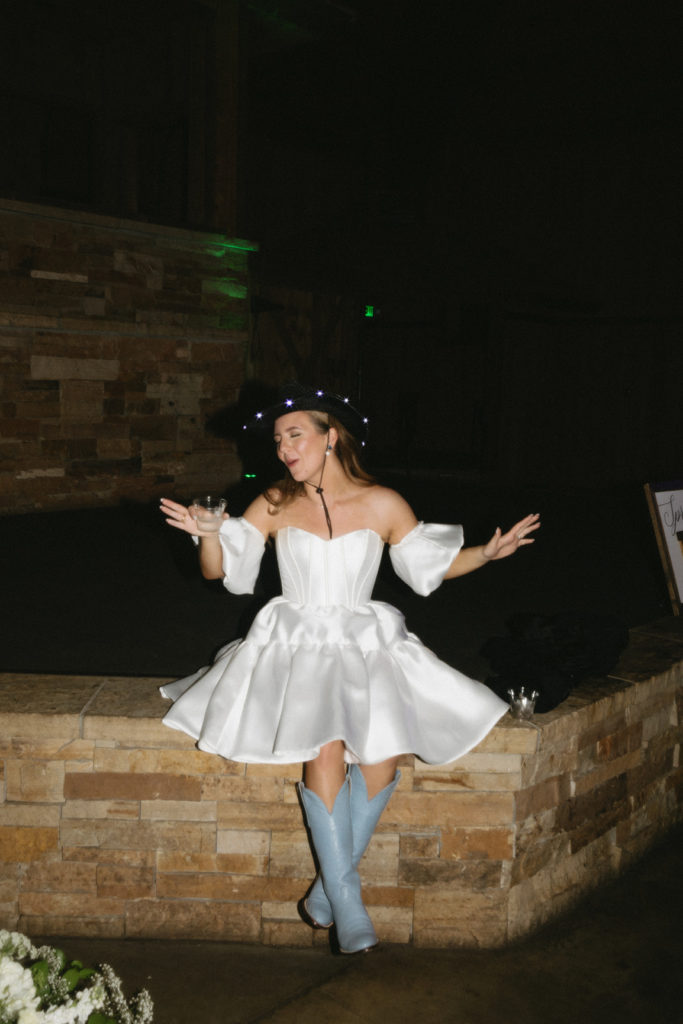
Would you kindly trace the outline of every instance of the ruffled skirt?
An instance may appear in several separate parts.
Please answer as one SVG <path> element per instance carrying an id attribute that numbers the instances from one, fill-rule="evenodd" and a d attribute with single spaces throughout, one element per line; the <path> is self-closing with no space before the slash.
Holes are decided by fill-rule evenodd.
<path id="1" fill-rule="evenodd" d="M 244 763 L 293 763 L 314 759 L 323 745 L 335 739 L 344 741 L 347 760 L 371 765 L 400 754 L 413 753 L 429 764 L 449 763 L 475 746 L 509 708 L 491 690 L 445 664 L 406 629 L 403 615 L 389 604 L 373 601 L 358 608 L 296 606 L 280 596 L 267 604 L 257 616 L 246 638 L 231 643 L 220 651 L 212 665 L 162 688 L 162 694 L 175 702 L 163 722 L 196 738 L 199 748 Z"/>

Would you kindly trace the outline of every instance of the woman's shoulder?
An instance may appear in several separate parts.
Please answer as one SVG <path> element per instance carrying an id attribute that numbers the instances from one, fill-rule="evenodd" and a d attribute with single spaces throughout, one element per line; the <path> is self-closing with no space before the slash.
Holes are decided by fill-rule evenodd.
<path id="1" fill-rule="evenodd" d="M 243 514 L 243 518 L 261 531 L 266 538 L 273 533 L 273 516 L 278 514 L 280 510 L 279 499 L 279 492 L 277 488 L 273 488 L 266 493 L 258 495 L 251 503 Z"/>
<path id="2" fill-rule="evenodd" d="M 391 488 L 377 484 L 373 484 L 368 487 L 368 497 L 376 507 L 384 509 L 388 511 L 404 511 L 411 508 L 410 506 L 400 493 Z"/>
<path id="3" fill-rule="evenodd" d="M 372 493 L 368 495 L 372 502 L 373 512 L 381 526 L 381 534 L 389 544 L 395 544 L 417 524 L 417 519 L 409 503 L 396 491 L 391 488 L 373 484 Z"/>

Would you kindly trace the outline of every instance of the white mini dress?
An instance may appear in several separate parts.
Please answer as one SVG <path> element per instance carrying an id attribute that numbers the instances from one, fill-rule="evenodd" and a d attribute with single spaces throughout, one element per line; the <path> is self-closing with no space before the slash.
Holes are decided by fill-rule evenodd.
<path id="1" fill-rule="evenodd" d="M 315 758 L 323 744 L 342 739 L 347 761 L 373 765 L 398 754 L 414 754 L 427 763 L 442 764 L 454 760 L 476 745 L 509 708 L 487 687 L 445 664 L 406 628 L 403 615 L 391 605 L 371 599 L 385 543 L 372 529 L 361 529 L 328 540 L 291 525 L 277 531 L 275 542 L 283 593 L 266 604 L 257 615 L 246 637 L 224 646 L 211 666 L 161 688 L 162 695 L 174 701 L 163 722 L 194 737 L 199 748 L 241 763 L 294 763 Z M 464 540 L 461 526 L 420 523 L 389 551 L 394 571 L 419 594 L 427 595 L 439 585 Z M 225 587 L 236 594 L 253 592 L 265 545 L 261 532 L 243 518 L 229 518 L 220 527 Z"/>

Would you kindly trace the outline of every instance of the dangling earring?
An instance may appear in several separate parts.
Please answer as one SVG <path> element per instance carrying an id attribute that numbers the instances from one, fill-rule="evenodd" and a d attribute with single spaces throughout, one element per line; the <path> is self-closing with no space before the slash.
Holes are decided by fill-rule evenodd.
<path id="1" fill-rule="evenodd" d="M 333 449 L 332 445 L 328 444 L 327 449 L 326 447 L 325 455 L 328 456 L 333 450 Z"/>

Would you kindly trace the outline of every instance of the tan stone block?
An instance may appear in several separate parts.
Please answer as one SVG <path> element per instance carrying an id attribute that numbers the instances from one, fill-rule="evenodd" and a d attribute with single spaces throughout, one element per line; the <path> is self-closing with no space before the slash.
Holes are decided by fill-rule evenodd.
<path id="1" fill-rule="evenodd" d="M 186 776 L 222 774 L 239 775 L 244 774 L 244 766 L 195 749 L 158 749 L 144 748 L 122 749 L 107 747 L 101 747 L 98 742 L 94 755 L 94 763 L 96 772 L 155 773 Z"/>
<path id="2" fill-rule="evenodd" d="M 1 803 L 0 808 L 0 826 L 58 826 L 60 818 L 60 806 L 55 804 Z"/>
<path id="3" fill-rule="evenodd" d="M 67 799 L 77 799 L 96 800 L 100 799 L 145 800 L 176 800 L 199 801 L 201 797 L 201 781 L 193 776 L 169 776 L 159 773 L 130 773 L 98 772 L 91 775 L 75 774 L 67 775 L 64 781 L 64 794 Z"/>
<path id="4" fill-rule="evenodd" d="M 267 946 L 310 947 L 313 941 L 312 934 L 312 929 L 300 921 L 279 921 L 265 920 L 262 925 L 261 940 L 262 944 Z"/>
<path id="5" fill-rule="evenodd" d="M 495 861 L 503 861 L 512 859 L 514 851 L 514 841 L 515 835 L 513 827 L 503 828 L 467 828 L 443 831 L 441 835 L 441 858 L 445 860 L 472 860 L 489 859 Z"/>
<path id="6" fill-rule="evenodd" d="M 125 901 L 120 899 L 101 899 L 96 894 L 82 893 L 23 892 L 19 896 L 19 907 L 21 915 L 58 915 L 66 917 L 76 916 L 81 917 L 112 917 L 122 915 L 125 908 Z"/>
<path id="7" fill-rule="evenodd" d="M 87 762 L 92 759 L 94 747 L 92 742 L 70 737 L 58 737 L 27 739 L 11 738 L 0 738 L 0 757 L 11 758 L 22 760 L 45 760 L 49 761 L 70 760 Z"/>
<path id="8" fill-rule="evenodd" d="M 61 851 L 63 861 L 76 861 L 86 863 L 103 863 L 116 865 L 137 866 L 154 866 L 156 859 L 156 850 L 117 850 L 86 847 L 63 847 Z"/>
<path id="9" fill-rule="evenodd" d="M 15 713 L 12 722 L 1 722 L 0 735 L 22 739 L 36 739 L 42 742 L 52 738 L 59 738 L 63 742 L 80 737 L 79 717 L 85 707 L 102 686 L 102 678 L 41 674 L 1 673 L 0 678 L 0 711 L 4 714 Z"/>
<path id="10" fill-rule="evenodd" d="M 402 859 L 411 859 L 434 858 L 439 856 L 441 843 L 440 834 L 431 834 L 427 835 L 413 834 L 402 834 L 399 838 L 399 857 Z"/>
<path id="11" fill-rule="evenodd" d="M 515 856 L 519 856 L 522 852 L 538 841 L 543 841 L 552 836 L 563 831 L 557 827 L 558 808 L 552 808 L 519 822 L 516 827 L 515 850 Z"/>
<path id="12" fill-rule="evenodd" d="M 157 871 L 171 873 L 186 872 L 195 873 L 245 873 L 243 872 L 233 872 L 230 866 L 233 858 L 248 857 L 248 854 L 195 853 L 188 853 L 172 851 L 159 851 L 156 855 Z M 252 872 L 256 874 L 262 874 L 265 872 Z"/>
<path id="13" fill-rule="evenodd" d="M 303 824 L 300 806 L 296 805 L 251 803 L 245 801 L 235 802 L 219 801 L 217 814 L 219 828 L 254 830 L 267 830 L 271 829 L 286 830 L 303 830 Z"/>
<path id="14" fill-rule="evenodd" d="M 123 916 L 115 917 L 101 918 L 97 916 L 91 917 L 81 917 L 56 914 L 52 915 L 32 915 L 22 914 L 18 919 L 16 927 L 24 933 L 31 935 L 66 935 L 76 937 L 105 938 L 123 938 L 125 927 Z"/>
<path id="15" fill-rule="evenodd" d="M 642 744 L 643 725 L 641 721 L 608 735 L 602 735 L 597 741 L 596 748 L 598 761 L 604 761 L 613 760 L 640 748 Z"/>
<path id="16" fill-rule="evenodd" d="M 160 899 L 192 899 L 227 900 L 236 902 L 291 901 L 295 902 L 303 895 L 312 877 L 295 879 L 287 877 L 275 878 L 233 874 L 234 875 L 210 873 L 196 874 L 184 872 L 175 874 L 157 873 L 157 894 Z"/>
<path id="17" fill-rule="evenodd" d="M 98 847 L 102 849 L 143 850 L 149 849 L 184 850 L 190 852 L 203 852 L 209 843 L 215 851 L 215 826 L 199 822 L 195 823 L 101 820 L 74 820 L 62 820 L 60 833 L 63 846 Z"/>
<path id="18" fill-rule="evenodd" d="M 103 414 L 104 390 L 103 380 L 62 380 L 60 385 L 61 415 L 64 420 L 74 420 L 92 422 L 102 418 Z"/>
<path id="19" fill-rule="evenodd" d="M 237 829 L 221 829 L 218 833 L 216 839 L 216 847 L 221 865 L 220 870 L 240 874 L 268 874 L 270 859 L 270 834 L 265 831 L 241 831 Z"/>
<path id="20" fill-rule="evenodd" d="M 672 700 L 666 703 L 657 713 L 648 715 L 643 721 L 643 725 L 642 740 L 643 744 L 651 742 L 654 738 L 663 734 L 667 733 L 669 729 L 674 728 L 678 725 L 678 717 L 675 702 Z"/>
<path id="21" fill-rule="evenodd" d="M 372 906 L 369 911 L 370 916 L 378 937 L 380 941 L 405 944 L 410 943 L 412 937 L 413 919 L 413 913 L 412 908 L 408 909 L 393 907 Z"/>
<path id="22" fill-rule="evenodd" d="M 538 748 L 539 732 L 533 723 L 515 720 L 510 717 L 505 717 L 498 724 L 474 749 L 471 753 L 492 753 L 527 754 L 535 752 Z"/>
<path id="23" fill-rule="evenodd" d="M 62 820 L 71 819 L 113 819 L 136 820 L 140 819 L 140 805 L 138 801 L 115 800 L 66 800 L 62 809 Z"/>
<path id="24" fill-rule="evenodd" d="M 65 766 L 65 772 L 68 773 L 82 772 L 84 773 L 93 771 L 93 760 L 83 760 L 73 761 L 67 760 L 64 762 Z"/>
<path id="25" fill-rule="evenodd" d="M 221 866 L 220 870 L 230 874 L 245 875 L 264 876 L 271 873 L 271 865 L 268 857 L 249 854 L 226 854 L 220 855 L 219 862 Z"/>
<path id="26" fill-rule="evenodd" d="M 29 892 L 89 893 L 94 894 L 96 890 L 95 874 L 96 868 L 95 864 L 71 863 L 66 863 L 59 861 L 41 861 L 30 865 L 22 881 L 22 891 Z"/>
<path id="27" fill-rule="evenodd" d="M 591 708 L 592 714 L 589 723 L 577 734 L 577 746 L 578 750 L 588 747 L 593 747 L 604 737 L 627 730 L 626 711 L 625 707 L 616 713 L 607 715 L 598 713 L 599 709 L 596 707 Z"/>
<path id="28" fill-rule="evenodd" d="M 18 887 L 16 883 L 11 883 L 8 879 L 4 882 L 0 881 L 0 920 L 4 912 L 10 912 L 16 915 L 18 908 Z"/>
<path id="29" fill-rule="evenodd" d="M 192 750 L 196 742 L 186 734 L 163 725 L 161 721 L 162 708 L 158 718 L 130 718 L 122 716 L 88 715 L 83 722 L 83 734 L 86 739 L 99 740 L 114 740 L 120 748 L 178 748 Z M 167 703 L 163 702 L 167 710 Z"/>
<path id="30" fill-rule="evenodd" d="M 515 820 L 519 822 L 525 818 L 538 813 L 551 807 L 556 807 L 569 799 L 570 795 L 570 778 L 567 774 L 544 780 L 529 788 L 518 792 L 515 796 L 515 805 L 516 809 Z"/>
<path id="31" fill-rule="evenodd" d="M 40 827 L 15 827 L 0 827 L 0 862 L 27 863 L 36 860 L 49 851 L 57 849 L 59 842 L 59 832 L 58 828 Z"/>
<path id="32" fill-rule="evenodd" d="M 32 380 L 88 380 L 93 381 L 116 380 L 119 375 L 119 361 L 114 359 L 91 359 L 83 358 L 79 359 L 60 356 L 31 355 L 30 371 Z"/>
<path id="33" fill-rule="evenodd" d="M 519 851 L 513 862 L 510 877 L 510 884 L 514 886 L 557 863 L 570 858 L 571 854 L 571 843 L 568 836 L 562 834 L 557 836 L 543 837 L 535 842 L 527 844 L 525 848 Z"/>
<path id="34" fill-rule="evenodd" d="M 7 911 L 17 912 L 17 900 L 23 866 L 16 864 L 0 864 L 0 907 Z"/>
<path id="35" fill-rule="evenodd" d="M 271 833 L 264 831 L 219 830 L 217 836 L 217 852 L 228 854 L 246 854 L 260 856 L 269 856 Z"/>
<path id="36" fill-rule="evenodd" d="M 643 751 L 639 748 L 632 752 L 614 760 L 602 764 L 594 770 L 577 776 L 574 780 L 574 795 L 582 795 L 599 786 L 608 780 L 614 777 L 630 771 L 642 764 Z"/>
<path id="37" fill-rule="evenodd" d="M 171 821 L 175 820 L 186 821 L 216 821 L 216 802 L 212 801 L 154 800 L 142 800 L 140 807 L 140 818 L 146 819 Z"/>
<path id="38" fill-rule="evenodd" d="M 299 833 L 274 831 L 271 835 L 270 858 L 270 877 L 286 877 L 305 878 L 315 873 L 310 847 L 306 835 L 303 830 Z"/>
<path id="39" fill-rule="evenodd" d="M 414 896 L 415 890 L 411 887 L 379 885 L 363 885 L 363 898 L 366 905 L 373 906 L 412 908 L 414 903 Z"/>
<path id="40" fill-rule="evenodd" d="M 432 861 L 426 860 L 402 861 L 399 869 L 398 880 L 400 884 L 418 888 L 448 885 L 454 888 L 464 888 L 474 891 L 501 889 L 502 883 L 502 862 L 483 859 L 469 861 L 437 859 Z"/>
<path id="41" fill-rule="evenodd" d="M 423 774 L 415 778 L 415 790 L 420 791 L 462 792 L 475 791 L 515 791 L 521 786 L 521 771 L 516 773 L 508 772 L 458 772 L 454 770 L 446 776 L 435 774 Z"/>
<path id="42" fill-rule="evenodd" d="M 584 847 L 576 855 L 559 859 L 549 865 L 543 870 L 510 889 L 508 901 L 509 917 L 509 938 L 513 939 L 525 934 L 571 907 L 582 894 L 589 891 L 614 874 L 615 868 L 611 853 L 614 847 L 614 836 L 602 836 L 596 843 Z"/>
<path id="43" fill-rule="evenodd" d="M 384 815 L 384 824 L 407 826 L 414 828 L 498 825 L 510 824 L 514 819 L 514 795 L 506 793 L 454 793 L 442 794 L 420 793 L 402 793 L 396 792 Z"/>
<path id="44" fill-rule="evenodd" d="M 266 776 L 262 777 L 247 776 L 242 778 L 229 776 L 219 777 L 214 776 L 204 778 L 202 785 L 202 799 L 236 802 L 263 803 L 281 803 L 283 798 L 283 781 L 281 777 Z"/>
<path id="45" fill-rule="evenodd" d="M 159 899 L 224 900 L 231 900 L 238 901 L 245 898 L 241 895 L 239 879 L 232 875 L 217 873 L 192 874 L 185 872 L 181 873 L 159 873 L 157 879 L 157 894 Z"/>
<path id="46" fill-rule="evenodd" d="M 19 915 L 15 904 L 13 903 L 7 906 L 0 906 L 0 928 L 5 929 L 10 931 L 19 930 Z M 40 934 L 42 933 L 30 932 L 22 927 L 22 931 L 28 934 Z"/>
<path id="47" fill-rule="evenodd" d="M 626 776 L 621 775 L 608 780 L 595 788 L 558 805 L 556 815 L 556 827 L 560 830 L 571 834 L 572 850 L 576 851 L 614 827 L 618 821 L 628 817 L 630 812 L 628 800 Z"/>
<path id="48" fill-rule="evenodd" d="M 260 937 L 261 917 L 260 906 L 253 904 L 211 901 L 207 902 L 175 900 L 138 900 L 128 905 L 126 916 L 126 936 L 140 938 L 198 939 L 207 940 L 247 942 L 257 942 Z"/>
<path id="49" fill-rule="evenodd" d="M 30 761 L 8 760 L 6 764 L 6 772 L 7 800 L 14 801 L 52 802 L 61 803 L 64 798 L 64 762 Z"/>
<path id="50" fill-rule="evenodd" d="M 535 877 L 513 887 L 510 892 L 509 905 L 509 920 L 508 929 L 510 941 L 520 938 L 531 932 L 535 931 L 550 920 L 572 907 L 577 902 L 580 893 L 569 890 L 555 895 L 539 892 L 534 887 Z"/>
<path id="51" fill-rule="evenodd" d="M 283 779 L 293 783 L 301 781 L 303 774 L 303 767 L 301 763 L 293 763 L 291 764 L 249 764 L 245 765 L 247 778 L 251 777 L 256 778 L 272 778 Z"/>
<path id="52" fill-rule="evenodd" d="M 439 777 L 443 775 L 457 775 L 462 773 L 474 772 L 510 774 L 516 774 L 520 772 L 523 759 L 519 752 L 515 753 L 482 752 L 479 747 L 474 751 L 464 755 L 455 761 L 442 765 L 429 765 L 416 759 L 414 774 L 416 787 L 420 778 L 426 776 Z"/>
<path id="53" fill-rule="evenodd" d="M 399 836 L 395 834 L 378 834 L 374 835 L 359 867 L 360 874 L 364 884 L 380 885 L 385 884 L 392 885 L 397 883 L 399 871 Z"/>
<path id="54" fill-rule="evenodd" d="M 300 806 L 299 798 L 295 782 L 288 780 L 284 780 L 283 796 L 283 800 L 285 804 Z"/>
<path id="55" fill-rule="evenodd" d="M 97 894 L 99 898 L 115 898 L 125 900 L 145 898 L 154 896 L 155 880 L 155 869 L 151 866 L 132 866 L 100 864 L 96 866 L 96 880 Z"/>
<path id="56" fill-rule="evenodd" d="M 633 699 L 626 708 L 626 721 L 630 725 L 638 721 L 645 720 L 653 716 L 658 718 L 662 711 L 671 710 L 675 712 L 676 704 L 676 691 L 665 688 L 652 694 L 649 700 L 643 701 L 637 699 L 639 687 L 634 687 Z"/>
<path id="57" fill-rule="evenodd" d="M 538 752 L 534 755 L 530 755 L 522 758 L 521 778 L 519 788 L 524 789 L 542 782 L 548 778 L 571 773 L 576 770 L 578 762 L 578 754 L 576 744 L 576 736 L 574 735 L 562 740 L 561 744 L 555 746 L 544 739 Z"/>
<path id="58" fill-rule="evenodd" d="M 495 948 L 504 944 L 507 937 L 506 893 L 502 891 L 471 892 L 466 889 L 453 890 L 449 887 L 433 887 L 416 891 L 413 928 L 413 943 L 419 947 Z"/>
<path id="59" fill-rule="evenodd" d="M 265 920 L 295 921 L 301 924 L 301 918 L 298 912 L 297 905 L 292 901 L 277 901 L 267 900 L 262 903 L 262 918 Z"/>

